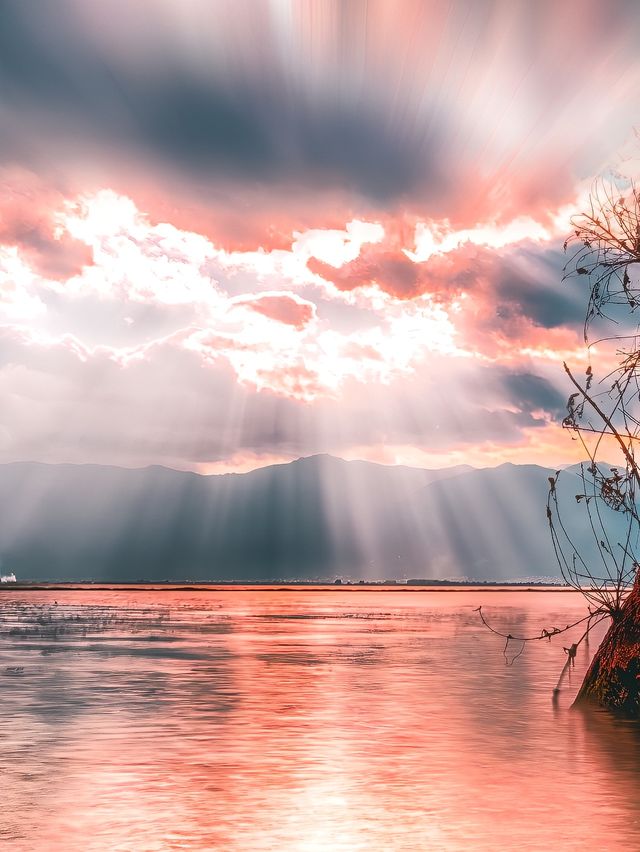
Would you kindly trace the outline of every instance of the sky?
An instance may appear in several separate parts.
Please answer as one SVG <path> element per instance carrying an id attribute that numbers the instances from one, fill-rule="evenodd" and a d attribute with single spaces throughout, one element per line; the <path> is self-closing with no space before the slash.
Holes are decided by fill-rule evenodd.
<path id="1" fill-rule="evenodd" d="M 561 362 L 583 370 L 586 292 L 580 280 L 562 281 L 563 243 L 598 174 L 633 162 L 640 82 L 640 4 L 618 0 L 475 0 L 228 0 L 41 0 L 5 0 L 0 7 L 0 462 L 26 460 L 143 466 L 151 463 L 206 473 L 246 470 L 319 452 L 392 464 L 439 467 L 462 463 L 486 466 L 508 461 L 558 466 L 581 458 L 580 448 L 560 426 L 569 392 Z"/>

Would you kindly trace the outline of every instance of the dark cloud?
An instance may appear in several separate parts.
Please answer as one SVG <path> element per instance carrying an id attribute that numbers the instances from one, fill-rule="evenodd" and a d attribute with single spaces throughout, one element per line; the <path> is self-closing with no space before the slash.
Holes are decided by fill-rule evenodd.
<path id="1" fill-rule="evenodd" d="M 290 92 L 268 73 L 243 74 L 231 69 L 225 76 L 199 73 L 174 47 L 163 52 L 162 31 L 156 31 L 157 42 L 146 55 L 141 44 L 137 63 L 124 63 L 116 45 L 110 52 L 96 36 L 90 17 L 73 14 L 77 9 L 70 0 L 42 3 L 36 16 L 24 3 L 8 1 L 0 9 L 0 72 L 3 105 L 14 120 L 4 120 L 1 134 L 6 156 L 63 156 L 56 147 L 70 145 L 77 156 L 100 160 L 112 158 L 114 146 L 124 156 L 146 154 L 195 177 L 300 184 L 308 186 L 344 185 L 372 199 L 384 200 L 410 193 L 416 185 L 427 186 L 434 195 L 448 183 L 441 144 L 443 124 L 409 134 L 390 121 L 369 99 L 347 100 L 337 91 L 317 99 L 302 88 Z M 154 22 L 150 18 L 146 35 L 153 45 Z M 30 126 L 33 130 L 25 148 L 23 135 Z"/>
<path id="2" fill-rule="evenodd" d="M 523 372 L 513 372 L 504 376 L 503 382 L 509 398 L 516 404 L 519 409 L 525 413 L 530 414 L 538 410 L 543 410 L 558 419 L 566 413 L 566 395 L 544 378 L 534 374 Z"/>
<path id="3" fill-rule="evenodd" d="M 586 299 L 582 284 L 574 278 L 563 280 L 564 255 L 559 249 L 518 249 L 502 257 L 496 255 L 494 281 L 496 300 L 496 315 L 504 321 L 516 315 L 522 315 L 530 319 L 535 325 L 550 329 L 562 326 L 577 326 L 584 320 Z"/>
<path id="4" fill-rule="evenodd" d="M 575 161 L 588 173 L 628 131 L 635 88 L 618 86 L 636 54 L 632 27 L 638 8 L 617 4 L 611 13 L 591 4 L 584 15 L 584 0 L 565 3 L 561 17 L 555 3 L 543 2 L 507 13 L 497 1 L 471 9 L 468 2 L 452 2 L 443 16 L 441 4 L 404 2 L 392 16 L 385 1 L 357 4 L 334 2 L 290 4 L 289 15 L 267 2 L 187 2 L 40 0 L 37 13 L 24 0 L 5 0 L 0 6 L 0 100 L 4 114 L 0 134 L 3 156 L 54 173 L 77 169 L 117 176 L 126 168 L 132 188 L 137 167 L 141 184 L 176 172 L 186 178 L 193 196 L 208 197 L 224 183 L 250 188 L 275 186 L 285 197 L 293 186 L 323 193 L 336 189 L 373 200 L 374 206 L 410 206 L 425 216 L 469 223 L 490 216 L 514 216 L 526 211 L 541 216 L 572 192 Z M 611 61 L 596 74 L 591 56 L 601 54 L 603 31 Z M 500 132 L 505 108 L 518 106 L 506 141 Z M 576 119 L 594 103 L 597 109 L 587 134 Z"/>

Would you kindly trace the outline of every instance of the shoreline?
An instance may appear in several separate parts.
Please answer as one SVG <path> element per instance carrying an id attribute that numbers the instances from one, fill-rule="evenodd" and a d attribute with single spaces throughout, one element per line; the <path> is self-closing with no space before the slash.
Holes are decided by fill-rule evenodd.
<path id="1" fill-rule="evenodd" d="M 365 591 L 402 593 L 403 592 L 463 592 L 472 590 L 476 591 L 499 592 L 523 591 L 532 592 L 577 592 L 574 588 L 568 585 L 536 583 L 422 583 L 418 584 L 354 583 L 329 584 L 313 583 L 242 583 L 238 582 L 181 584 L 163 583 L 59 583 L 13 583 L 0 585 L 0 593 L 23 592 L 71 591 L 84 592 L 98 591 L 121 592 L 143 591 L 148 592 L 183 592 L 200 593 L 230 591 L 255 591 L 272 592 L 276 591 L 339 592 L 352 592 Z"/>

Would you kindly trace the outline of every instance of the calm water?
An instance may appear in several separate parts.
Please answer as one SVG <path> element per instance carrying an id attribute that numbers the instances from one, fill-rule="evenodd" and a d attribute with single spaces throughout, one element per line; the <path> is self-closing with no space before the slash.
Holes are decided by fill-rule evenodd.
<path id="1" fill-rule="evenodd" d="M 585 609 L 578 595 L 556 592 L 307 591 L 235 590 L 200 592 L 99 591 L 3 592 L 0 596 L 0 848 L 11 850 L 301 850 L 640 850 L 640 734 L 633 724 L 568 710 L 588 660 L 584 649 L 555 709 L 551 700 L 569 638 L 531 644 L 513 665 L 505 665 L 501 640 L 482 629 L 472 608 L 480 605 L 497 627 L 529 632 L 575 620 Z"/>

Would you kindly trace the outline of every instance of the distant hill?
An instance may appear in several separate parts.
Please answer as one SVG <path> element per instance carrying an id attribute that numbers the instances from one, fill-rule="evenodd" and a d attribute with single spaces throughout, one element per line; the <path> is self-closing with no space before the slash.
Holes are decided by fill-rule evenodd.
<path id="1" fill-rule="evenodd" d="M 560 573 L 553 549 L 546 512 L 549 480 L 557 472 L 535 465 L 504 464 L 498 467 L 476 470 L 435 482 L 419 491 L 412 506 L 412 534 L 404 533 L 396 542 L 397 560 L 415 566 L 427 564 L 433 576 L 453 576 L 477 579 L 514 580 L 535 577 L 557 577 Z M 562 471 L 556 491 L 565 529 L 587 564 L 601 575 L 603 566 L 584 505 L 576 502 L 575 495 L 584 489 L 579 473 L 580 465 Z M 600 511 L 611 534 L 611 542 L 624 541 L 625 518 L 601 505 Z"/>
<path id="2" fill-rule="evenodd" d="M 417 567 L 426 562 L 435 576 L 465 576 L 477 579 L 516 579 L 534 576 L 558 576 L 558 571 L 546 520 L 546 502 L 549 485 L 548 478 L 554 472 L 535 465 L 519 466 L 507 464 L 496 468 L 477 470 L 435 483 L 417 492 L 411 507 L 413 535 L 404 535 L 397 544 L 398 560 Z"/>
<path id="3" fill-rule="evenodd" d="M 157 467 L 136 470 L 90 465 L 49 465 L 34 463 L 0 465 L 0 556 L 6 569 L 15 572 L 20 579 L 84 579 L 118 580 L 314 578 L 349 572 L 364 575 L 379 544 L 380 523 L 391 505 L 401 505 L 420 488 L 442 476 L 465 472 L 464 466 L 442 472 L 345 461 L 328 456 L 315 456 L 246 473 L 204 476 Z"/>
<path id="4" fill-rule="evenodd" d="M 341 460 L 330 456 L 315 456 L 246 473 L 204 476 L 157 467 L 134 470 L 103 466 L 24 463 L 0 465 L 0 554 L 3 570 L 15 572 L 19 580 L 179 581 L 324 579 L 341 576 L 375 579 L 411 577 L 501 579 L 558 575 L 545 517 L 549 470 L 540 467 L 505 465 L 492 469 L 475 470 L 465 465 L 436 471 Z M 578 530 L 589 547 L 586 527 Z"/>

